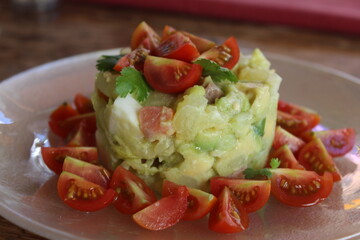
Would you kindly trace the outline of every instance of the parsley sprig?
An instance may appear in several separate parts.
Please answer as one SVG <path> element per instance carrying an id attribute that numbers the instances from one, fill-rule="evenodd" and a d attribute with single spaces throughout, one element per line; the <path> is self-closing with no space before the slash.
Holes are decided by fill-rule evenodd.
<path id="1" fill-rule="evenodd" d="M 213 61 L 206 59 L 199 59 L 194 62 L 195 63 L 201 65 L 203 68 L 203 76 L 210 76 L 214 82 L 220 82 L 226 80 L 228 80 L 232 82 L 237 82 L 238 78 L 236 77 L 232 71 L 227 68 L 222 67 Z"/>
<path id="2" fill-rule="evenodd" d="M 258 176 L 264 176 L 268 178 L 270 178 L 272 174 L 270 170 L 271 169 L 275 169 L 279 167 L 281 162 L 280 161 L 278 158 L 272 158 L 270 162 L 270 167 L 272 168 L 268 168 L 258 169 L 248 168 L 243 171 L 243 173 L 246 179 L 252 179 Z"/>
<path id="3" fill-rule="evenodd" d="M 99 60 L 98 58 L 96 66 L 99 71 L 112 71 L 114 67 L 120 58 L 124 56 L 125 55 L 122 54 L 118 55 L 103 55 Z"/>
<path id="4" fill-rule="evenodd" d="M 125 97 L 129 94 L 133 94 L 133 96 L 137 101 L 142 102 L 147 98 L 151 90 L 147 83 L 146 82 L 144 77 L 142 73 L 139 71 L 131 67 L 127 67 L 123 69 L 122 70 L 120 74 L 122 74 L 116 78 L 116 86 L 115 90 L 117 94 L 121 97 Z"/>

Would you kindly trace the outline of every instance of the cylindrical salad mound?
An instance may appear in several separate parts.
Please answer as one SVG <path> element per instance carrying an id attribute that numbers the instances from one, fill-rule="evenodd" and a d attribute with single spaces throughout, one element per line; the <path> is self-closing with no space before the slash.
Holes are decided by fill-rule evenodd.
<path id="1" fill-rule="evenodd" d="M 96 139 L 101 159 L 107 168 L 114 169 L 119 165 L 131 170 L 156 189 L 160 189 L 163 179 L 194 188 L 208 189 L 209 179 L 215 176 L 232 176 L 238 174 L 248 167 L 261 168 L 265 165 L 273 141 L 275 129 L 279 86 L 282 79 L 270 67 L 270 63 L 259 50 L 255 49 L 251 55 L 236 54 L 236 49 L 229 43 L 233 38 L 228 39 L 224 44 L 218 45 L 208 40 L 196 37 L 205 41 L 195 44 L 194 35 L 172 29 L 165 30 L 160 44 L 157 35 L 144 26 L 135 30 L 132 41 L 132 49 L 121 49 L 114 68 L 109 69 L 104 65 L 114 59 L 110 56 L 104 56 L 99 60 L 95 86 L 96 90 L 92 97 L 97 123 Z M 145 35 L 138 34 L 139 30 L 146 31 Z M 189 46 L 196 49 L 190 51 Z M 152 45 L 156 45 L 156 52 Z"/>

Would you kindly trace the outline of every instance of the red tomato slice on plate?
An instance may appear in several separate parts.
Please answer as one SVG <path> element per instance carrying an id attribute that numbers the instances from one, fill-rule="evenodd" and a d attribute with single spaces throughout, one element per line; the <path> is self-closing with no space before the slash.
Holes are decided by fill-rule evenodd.
<path id="1" fill-rule="evenodd" d="M 156 90 L 166 93 L 180 93 L 184 91 L 188 88 L 194 86 L 200 79 L 202 72 L 202 67 L 198 64 L 193 64 L 187 63 L 183 61 L 152 56 L 148 56 L 145 61 L 144 68 L 144 73 L 146 80 L 151 87 Z"/>
<path id="2" fill-rule="evenodd" d="M 74 102 L 76 109 L 80 114 L 84 114 L 94 112 L 93 106 L 91 100 L 87 97 L 79 93 L 77 94 L 76 94 L 74 98 Z"/>
<path id="3" fill-rule="evenodd" d="M 272 158 L 276 158 L 280 160 L 280 163 L 279 168 L 289 168 L 294 169 L 305 170 L 305 169 L 297 160 L 288 145 L 283 145 L 283 146 L 274 151 L 270 153 L 268 162 L 267 163 L 266 167 L 270 168 L 270 162 Z"/>
<path id="4" fill-rule="evenodd" d="M 317 125 L 320 121 L 320 116 L 314 111 L 310 109 L 297 105 L 279 100 L 278 104 L 278 108 L 277 123 L 279 125 L 286 130 L 295 135 L 299 135 L 302 133 L 310 130 Z"/>
<path id="5" fill-rule="evenodd" d="M 157 201 L 149 206 L 138 212 L 133 215 L 133 220 L 142 227 L 146 229 L 153 230 L 162 230 L 170 227 L 174 225 L 180 221 L 183 217 L 186 211 L 188 206 L 188 202 L 187 200 L 189 193 L 185 186 L 180 186 L 175 193 L 172 194 Z"/>
<path id="6" fill-rule="evenodd" d="M 73 129 L 75 125 L 68 125 L 64 126 L 63 124 L 64 120 L 78 115 L 78 112 L 69 104 L 65 102 L 57 108 L 51 113 L 49 123 L 48 123 L 50 128 L 52 132 L 59 136 L 65 139 L 68 135 Z"/>
<path id="7" fill-rule="evenodd" d="M 273 148 L 276 149 L 277 149 L 285 145 L 288 145 L 291 151 L 295 154 L 305 145 L 305 142 L 301 139 L 295 136 L 279 126 L 277 126 L 275 130 L 275 134 L 273 144 Z"/>
<path id="8" fill-rule="evenodd" d="M 84 114 L 65 120 L 63 124 L 65 125 L 70 124 L 72 124 L 76 121 L 77 125 L 71 133 L 69 134 L 67 146 L 75 147 L 86 146 L 96 146 L 96 142 L 95 133 L 97 128 L 96 124 L 96 120 L 95 113 L 87 113 L 89 114 Z"/>
<path id="9" fill-rule="evenodd" d="M 63 164 L 63 171 L 71 173 L 81 177 L 85 179 L 86 180 L 99 185 L 106 189 L 109 187 L 110 180 L 111 176 L 110 172 L 104 168 L 105 167 L 95 165 L 87 162 L 82 161 L 72 157 L 66 157 Z"/>
<path id="10" fill-rule="evenodd" d="M 329 172 L 333 174 L 333 181 L 340 181 L 341 177 L 335 165 L 331 156 L 330 156 L 321 140 L 319 138 L 315 138 L 303 147 L 299 153 L 298 158 L 300 164 L 304 166 L 307 170 L 311 170 L 321 175 L 325 172 Z"/>
<path id="11" fill-rule="evenodd" d="M 132 50 L 134 50 L 139 47 L 143 47 L 151 51 L 157 47 L 159 43 L 160 39 L 160 38 L 156 32 L 145 22 L 141 22 L 136 28 L 133 33 L 131 39 L 131 43 L 130 45 Z"/>
<path id="12" fill-rule="evenodd" d="M 231 37 L 225 41 L 222 45 L 216 46 L 215 46 L 201 54 L 198 59 L 206 59 L 211 60 L 215 62 L 221 66 L 226 68 L 231 69 L 235 66 L 239 59 L 240 55 L 240 50 L 237 43 L 236 39 L 233 37 Z"/>
<path id="13" fill-rule="evenodd" d="M 176 32 L 172 34 L 163 39 L 155 51 L 155 55 L 162 57 L 180 60 L 188 62 L 190 62 L 196 58 L 200 55 L 196 47 L 188 37 L 179 32 Z"/>
<path id="14" fill-rule="evenodd" d="M 354 128 L 345 128 L 343 129 L 338 129 L 321 131 L 313 132 L 307 132 L 301 135 L 301 138 L 305 140 L 306 142 L 310 142 L 314 137 L 320 138 L 328 152 L 332 157 L 342 156 L 351 151 L 355 144 L 355 140 L 356 136 Z"/>
<path id="15" fill-rule="evenodd" d="M 157 200 L 155 195 L 153 191 L 148 187 L 144 181 L 134 174 L 127 170 L 121 166 L 118 166 L 114 172 L 111 178 L 110 184 L 110 188 L 115 190 L 118 195 L 114 202 L 114 206 L 122 213 L 127 214 L 133 214 L 139 211 L 148 206 Z"/>
<path id="16" fill-rule="evenodd" d="M 57 187 L 58 193 L 60 197 L 64 202 L 64 203 L 73 208 L 80 211 L 91 212 L 99 210 L 104 208 L 111 204 L 116 194 L 113 189 L 106 189 L 100 186 L 74 174 L 66 172 L 62 172 L 59 177 Z"/>
<path id="17" fill-rule="evenodd" d="M 332 190 L 333 185 L 333 181 L 332 174 L 326 171 L 323 177 L 312 171 L 309 171 L 293 169 L 277 168 L 279 169 L 271 169 L 272 174 L 271 179 L 271 193 L 281 202 L 288 205 L 298 207 L 306 207 L 315 205 L 321 202 L 326 199 Z"/>
<path id="18" fill-rule="evenodd" d="M 183 218 L 183 220 L 190 221 L 200 219 L 207 215 L 211 210 L 214 206 L 217 200 L 215 196 L 206 192 L 196 189 L 187 187 L 188 191 L 189 191 L 189 195 L 187 199 L 188 203 L 188 206 Z M 175 193 L 180 186 L 172 182 L 165 180 L 163 184 L 162 192 L 162 196 L 165 197 Z"/>
<path id="19" fill-rule="evenodd" d="M 245 209 L 238 200 L 233 194 L 229 188 L 225 186 L 219 195 L 218 202 L 210 213 L 208 225 L 209 229 L 216 232 L 223 233 L 231 233 L 242 232 L 248 227 L 249 221 L 247 213 Z"/>
<path id="20" fill-rule="evenodd" d="M 68 156 L 76 158 L 94 164 L 98 163 L 98 153 L 97 148 L 93 147 L 42 147 L 41 149 L 42 157 L 44 161 L 48 168 L 55 172 L 57 174 L 61 174 L 62 170 L 64 159 Z"/>
<path id="21" fill-rule="evenodd" d="M 262 208 L 267 202 L 270 195 L 270 180 L 254 180 L 231 178 L 219 177 L 215 177 L 210 180 L 210 186 L 211 192 L 218 198 L 225 186 L 236 196 L 238 200 L 241 204 L 245 208 L 247 212 L 254 212 Z"/>
<path id="22" fill-rule="evenodd" d="M 128 54 L 119 59 L 119 60 L 116 64 L 113 69 L 116 71 L 121 72 L 122 69 L 126 67 L 132 66 L 136 68 L 137 70 L 142 71 L 143 71 L 144 64 L 146 57 L 149 53 L 149 50 L 144 48 L 137 48 Z"/>

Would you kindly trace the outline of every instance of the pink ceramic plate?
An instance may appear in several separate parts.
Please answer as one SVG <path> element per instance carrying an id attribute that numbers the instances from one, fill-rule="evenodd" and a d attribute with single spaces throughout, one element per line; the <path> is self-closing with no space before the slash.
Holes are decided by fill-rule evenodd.
<path id="1" fill-rule="evenodd" d="M 75 240 L 88 239 L 126 240 L 201 239 L 213 240 L 218 239 L 227 240 L 238 239 L 302 239 L 360 239 L 360 149 L 355 147 L 346 157 L 334 159 L 343 177 L 342 181 L 336 184 L 329 198 L 319 205 L 309 208 L 296 208 L 284 206 L 272 198 L 260 212 L 250 214 L 250 227 L 245 232 L 237 234 L 217 234 L 207 230 L 207 219 L 193 222 L 182 222 L 174 227 L 164 231 L 152 232 L 140 228 L 127 216 L 119 214 L 113 207 L 94 213 L 82 213 L 69 208 L 57 197 L 56 186 L 57 177 L 44 166 L 39 152 L 42 145 L 48 145 L 47 134 L 47 118 L 52 109 L 65 100 L 71 100 L 76 93 L 90 94 L 94 87 L 95 61 L 100 55 L 116 53 L 112 50 L 81 55 L 46 64 L 17 75 L 1 83 L 0 90 L 0 215 L 20 226 L 49 239 L 71 239 Z M 356 144 L 360 146 L 360 80 L 349 75 L 316 65 L 276 55 L 268 54 L 273 66 L 284 79 L 281 88 L 281 98 L 290 101 L 307 106 L 316 110 L 321 114 L 323 127 L 332 128 L 353 127 L 358 132 Z"/>

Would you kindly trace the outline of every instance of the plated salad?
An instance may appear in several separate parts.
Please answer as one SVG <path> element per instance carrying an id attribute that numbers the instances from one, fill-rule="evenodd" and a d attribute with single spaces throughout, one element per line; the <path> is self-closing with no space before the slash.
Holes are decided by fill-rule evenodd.
<path id="1" fill-rule="evenodd" d="M 96 66 L 99 71 L 95 81 L 95 90 L 91 98 L 77 93 L 73 103 L 63 103 L 50 114 L 49 121 L 51 132 L 63 140 L 62 146 L 42 147 L 43 159 L 47 166 L 58 175 L 58 194 L 65 204 L 77 210 L 89 212 L 98 211 L 112 204 L 121 214 L 131 214 L 134 221 L 142 227 L 151 230 L 161 230 L 173 226 L 180 221 L 194 221 L 208 216 L 208 226 L 210 230 L 222 233 L 234 233 L 244 231 L 249 225 L 248 215 L 261 209 L 272 196 L 288 206 L 305 207 L 313 206 L 325 200 L 331 192 L 334 182 L 342 180 L 332 158 L 344 155 L 353 148 L 355 141 L 355 131 L 351 128 L 317 131 L 312 130 L 320 123 L 320 116 L 313 110 L 280 100 L 278 92 L 282 78 L 270 67 L 270 63 L 257 48 L 251 55 L 242 55 L 235 38 L 231 37 L 220 44 L 165 25 L 162 37 L 143 21 L 134 31 L 129 48 L 121 49 L 119 55 L 101 56 Z"/>

